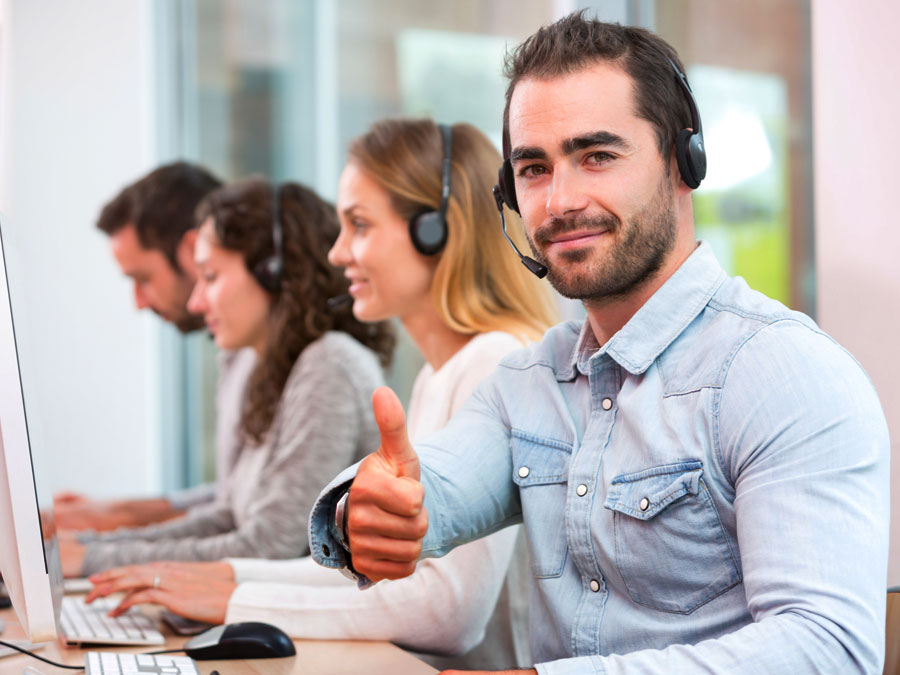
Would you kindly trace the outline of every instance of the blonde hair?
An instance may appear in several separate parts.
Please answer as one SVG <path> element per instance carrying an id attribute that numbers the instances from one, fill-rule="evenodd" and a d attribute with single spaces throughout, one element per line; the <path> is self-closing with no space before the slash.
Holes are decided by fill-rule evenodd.
<path id="1" fill-rule="evenodd" d="M 499 213 L 491 191 L 503 159 L 486 136 L 470 124 L 457 124 L 452 127 L 450 196 L 447 211 L 448 238 L 444 250 L 440 253 L 432 285 L 433 298 L 440 317 L 449 328 L 464 335 L 505 330 L 525 342 L 539 339 L 547 329 L 559 320 L 557 304 L 549 286 L 536 278 L 521 264 L 503 237 Z M 350 144 L 349 157 L 388 193 L 394 210 L 407 221 L 424 210 L 438 210 L 441 202 L 443 145 L 439 126 L 432 120 L 389 119 L 378 122 L 364 135 Z M 520 248 L 528 247 L 517 215 L 507 210 L 506 217 L 510 236 Z"/>

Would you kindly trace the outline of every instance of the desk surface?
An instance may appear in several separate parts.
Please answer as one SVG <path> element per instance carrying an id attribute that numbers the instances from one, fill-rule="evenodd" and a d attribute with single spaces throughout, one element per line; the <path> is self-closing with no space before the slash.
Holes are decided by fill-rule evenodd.
<path id="1" fill-rule="evenodd" d="M 223 675 L 246 673 L 266 675 L 348 675 L 362 673 L 373 675 L 430 675 L 436 673 L 435 669 L 395 646 L 385 642 L 294 640 L 298 655 L 282 659 L 198 661 L 199 673 L 206 675 L 216 669 Z M 87 651 L 128 651 L 137 653 L 164 649 L 158 646 L 118 648 L 97 645 L 84 649 L 52 643 L 35 652 L 45 658 L 70 665 L 82 665 Z M 30 665 L 47 674 L 67 672 L 23 654 L 0 658 L 0 675 L 20 675 L 26 666 Z M 23 635 L 13 610 L 0 610 L 0 617 L 7 622 L 0 639 L 8 640 L 21 639 Z M 167 636 L 166 649 L 178 648 L 188 638 L 175 636 L 163 629 Z"/>

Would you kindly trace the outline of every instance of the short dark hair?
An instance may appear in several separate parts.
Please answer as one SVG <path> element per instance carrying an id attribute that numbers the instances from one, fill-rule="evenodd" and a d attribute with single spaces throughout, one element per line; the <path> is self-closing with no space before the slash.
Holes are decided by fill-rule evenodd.
<path id="1" fill-rule="evenodd" d="M 684 73 L 683 67 L 675 50 L 659 36 L 645 29 L 585 18 L 585 9 L 573 13 L 548 26 L 543 26 L 506 56 L 503 72 L 509 80 L 503 119 L 503 135 L 504 157 L 510 156 L 509 111 L 511 98 L 516 85 L 524 78 L 548 79 L 575 72 L 601 61 L 615 62 L 634 80 L 635 114 L 653 124 L 660 153 L 664 158 L 668 157 L 679 131 L 691 126 L 690 108 L 670 60 Z"/>
<path id="2" fill-rule="evenodd" d="M 102 208 L 96 227 L 110 236 L 129 225 L 133 225 L 140 243 L 145 249 L 156 249 L 162 252 L 176 270 L 180 269 L 176 254 L 179 243 L 185 233 L 196 226 L 194 216 L 197 205 L 207 194 L 221 185 L 221 181 L 203 167 L 183 161 L 179 161 L 158 168 L 123 189 Z"/>

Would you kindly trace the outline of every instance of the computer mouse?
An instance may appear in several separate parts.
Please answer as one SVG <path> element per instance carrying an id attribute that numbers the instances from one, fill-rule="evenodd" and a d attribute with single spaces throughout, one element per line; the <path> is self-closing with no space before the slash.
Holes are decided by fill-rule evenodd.
<path id="1" fill-rule="evenodd" d="M 188 656 L 197 660 L 276 658 L 292 656 L 296 654 L 294 645 L 290 638 L 279 628 L 270 624 L 259 622 L 242 622 L 232 624 L 216 626 L 197 635 L 185 643 L 184 650 Z"/>

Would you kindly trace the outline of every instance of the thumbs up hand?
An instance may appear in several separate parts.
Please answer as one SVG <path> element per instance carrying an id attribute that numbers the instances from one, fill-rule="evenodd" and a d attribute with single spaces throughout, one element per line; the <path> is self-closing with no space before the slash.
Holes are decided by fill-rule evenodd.
<path id="1" fill-rule="evenodd" d="M 420 472 L 418 458 L 407 437 L 403 408 L 393 391 L 386 387 L 381 387 L 373 394 L 373 411 L 381 436 L 381 446 L 361 463 L 351 487 L 347 502 L 347 534 L 354 568 L 373 581 L 406 577 L 414 571 L 428 526 L 428 518 L 424 506 L 424 488 L 419 481 Z"/>

